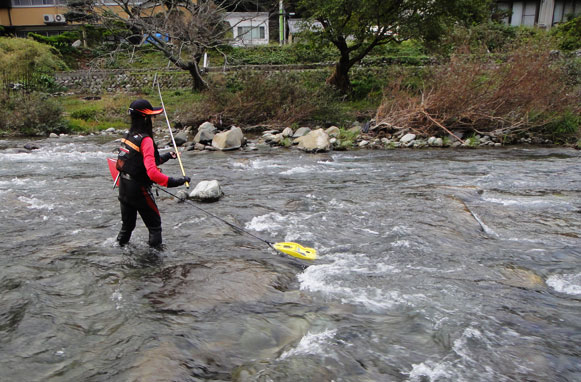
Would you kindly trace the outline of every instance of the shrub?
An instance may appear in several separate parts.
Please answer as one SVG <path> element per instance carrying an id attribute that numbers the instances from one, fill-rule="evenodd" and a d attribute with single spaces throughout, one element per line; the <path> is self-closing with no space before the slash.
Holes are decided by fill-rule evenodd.
<path id="1" fill-rule="evenodd" d="M 225 48 L 220 50 L 226 55 L 228 64 L 233 66 L 246 65 L 273 65 L 302 64 L 326 62 L 332 62 L 337 59 L 337 55 L 333 49 L 329 47 L 324 47 L 320 49 L 313 49 L 310 45 L 303 43 L 281 46 L 272 45 L 241 48 Z M 224 59 L 220 58 L 221 62 Z"/>
<path id="2" fill-rule="evenodd" d="M 559 115 L 555 115 L 547 125 L 542 130 L 543 135 L 550 137 L 554 141 L 559 141 L 563 143 L 576 139 L 581 125 L 581 116 L 570 111 L 567 111 Z"/>
<path id="3" fill-rule="evenodd" d="M 8 132 L 11 135 L 47 135 L 51 133 L 61 133 L 68 132 L 68 127 L 62 116 L 62 110 L 59 104 L 53 99 L 45 94 L 36 92 L 28 94 L 23 93 L 10 97 L 6 95 L 0 96 L 0 105 L 4 112 L 0 114 L 0 130 Z"/>
<path id="4" fill-rule="evenodd" d="M 333 109 L 336 93 L 329 87 L 322 85 L 315 88 L 305 85 L 299 73 L 271 73 L 267 74 L 249 71 L 236 73 L 213 84 L 212 88 L 206 94 L 206 99 L 188 118 L 198 121 L 210 119 L 219 116 L 224 124 L 243 124 L 247 125 L 267 123 L 289 124 L 296 122 L 323 120 L 332 117 L 336 114 Z"/>
<path id="5" fill-rule="evenodd" d="M 576 50 L 581 48 L 581 16 L 579 16 L 563 24 L 559 25 L 551 31 L 551 34 L 557 38 L 559 48 L 568 51 Z"/>
<path id="6" fill-rule="evenodd" d="M 550 126 L 560 125 L 563 116 L 569 113 L 579 115 L 580 95 L 568 87 L 562 66 L 550 56 L 550 42 L 539 41 L 515 47 L 505 58 L 503 62 L 494 62 L 487 57 L 467 55 L 453 56 L 448 64 L 435 68 L 431 77 L 420 94 L 415 94 L 400 86 L 397 82 L 387 89 L 384 100 L 377 113 L 377 121 L 384 122 L 395 128 L 412 128 L 427 135 L 448 134 L 450 129 L 460 129 L 471 132 L 490 133 L 500 136 L 511 134 L 546 133 L 547 129 L 554 131 Z"/>
<path id="7" fill-rule="evenodd" d="M 55 54 L 50 46 L 29 39 L 0 37 L 0 65 L 6 73 L 17 74 L 30 72 L 39 73 L 52 73 L 57 70 L 63 70 L 67 68 L 62 60 Z"/>
<path id="8" fill-rule="evenodd" d="M 34 40 L 41 43 L 52 46 L 59 52 L 64 55 L 69 54 L 75 54 L 77 51 L 77 49 L 71 46 L 75 41 L 80 39 L 80 34 L 75 31 L 69 31 L 53 36 L 45 36 L 34 33 L 29 33 L 28 36 Z"/>

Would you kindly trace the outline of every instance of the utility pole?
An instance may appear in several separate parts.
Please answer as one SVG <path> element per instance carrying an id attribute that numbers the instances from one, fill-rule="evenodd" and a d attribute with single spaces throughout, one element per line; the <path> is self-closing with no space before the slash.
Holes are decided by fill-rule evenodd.
<path id="1" fill-rule="evenodd" d="M 284 11 L 283 0 L 279 0 L 279 39 L 281 47 L 284 43 L 285 37 L 285 28 L 284 15 Z"/>

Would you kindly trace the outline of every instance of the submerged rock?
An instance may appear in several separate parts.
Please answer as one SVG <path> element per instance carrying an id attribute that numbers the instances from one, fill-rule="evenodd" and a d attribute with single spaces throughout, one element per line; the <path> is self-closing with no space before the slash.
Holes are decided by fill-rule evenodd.
<path id="1" fill-rule="evenodd" d="M 163 281 L 163 286 L 156 292 L 148 296 L 157 309 L 165 311 L 184 312 L 199 312 L 206 311 L 222 304 L 235 303 L 249 303 L 259 301 L 270 295 L 276 295 L 281 290 L 286 290 L 292 281 L 291 275 L 280 274 L 254 261 L 249 261 L 238 259 L 221 261 L 209 261 L 180 265 L 164 269 L 159 276 Z"/>
<path id="2" fill-rule="evenodd" d="M 184 364 L 185 359 L 180 359 L 180 351 L 172 342 L 163 342 L 157 346 L 148 349 L 139 355 L 129 373 L 129 381 L 151 382 L 166 381 L 187 380 L 190 374 L 189 370 Z"/>
<path id="3" fill-rule="evenodd" d="M 529 289 L 534 289 L 545 288 L 546 286 L 544 279 L 540 276 L 531 270 L 519 267 L 511 266 L 507 266 L 499 270 L 503 277 L 504 275 L 504 279 L 498 281 L 502 284 L 515 287 Z"/>
<path id="4" fill-rule="evenodd" d="M 31 143 L 28 143 L 23 146 L 26 150 L 30 150 L 30 151 L 39 149 L 39 146 L 36 145 Z"/>

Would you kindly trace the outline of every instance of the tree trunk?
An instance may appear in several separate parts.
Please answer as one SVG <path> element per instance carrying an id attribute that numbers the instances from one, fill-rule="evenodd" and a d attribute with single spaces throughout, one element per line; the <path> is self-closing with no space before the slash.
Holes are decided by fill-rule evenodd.
<path id="1" fill-rule="evenodd" d="M 326 83 L 331 85 L 338 89 L 342 94 L 347 94 L 351 89 L 351 85 L 349 75 L 349 71 L 351 66 L 349 58 L 349 54 L 346 52 L 342 52 L 340 60 L 336 63 L 334 72 L 326 81 Z"/>
<path id="2" fill-rule="evenodd" d="M 189 73 L 192 77 L 192 87 L 193 91 L 202 91 L 208 89 L 208 85 L 204 80 L 202 77 L 201 72 L 200 72 L 198 63 L 194 61 L 188 68 Z"/>

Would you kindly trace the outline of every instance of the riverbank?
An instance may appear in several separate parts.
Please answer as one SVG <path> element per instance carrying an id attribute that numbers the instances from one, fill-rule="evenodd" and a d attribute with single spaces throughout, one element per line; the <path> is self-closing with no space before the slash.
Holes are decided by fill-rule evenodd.
<path id="1" fill-rule="evenodd" d="M 328 135 L 328 143 L 322 145 L 305 148 L 299 146 L 299 141 L 292 143 L 300 136 L 294 137 L 290 136 L 279 138 L 282 132 L 270 130 L 260 133 L 254 130 L 244 136 L 240 147 L 234 148 L 243 151 L 254 151 L 268 148 L 315 153 L 368 150 L 433 149 L 482 149 L 532 147 L 530 148 L 555 147 L 581 149 L 578 144 L 556 144 L 547 140 L 542 140 L 531 138 L 525 138 L 509 143 L 502 143 L 499 139 L 486 136 L 472 136 L 462 142 L 451 136 L 445 139 L 433 137 L 428 138 L 416 136 L 409 133 L 397 135 L 379 137 L 374 134 L 360 133 L 361 126 L 355 126 L 346 131 L 335 128 L 339 133 Z M 51 134 L 49 140 L 55 142 L 61 141 L 66 142 L 80 141 L 87 138 L 96 139 L 103 142 L 110 141 L 117 141 L 126 134 L 126 130 L 110 128 L 99 133 L 81 134 Z M 4 137 L 0 142 L 0 150 L 5 153 L 24 153 L 39 149 L 37 142 L 44 142 L 47 138 L 37 137 Z M 176 138 L 176 142 L 182 152 L 186 151 L 209 152 L 222 150 L 212 146 L 211 139 L 203 144 L 194 141 L 195 135 L 178 130 L 172 132 Z M 156 139 L 161 148 L 174 148 L 167 130 L 158 127 L 155 131 Z M 315 130 L 304 127 L 300 134 Z"/>

